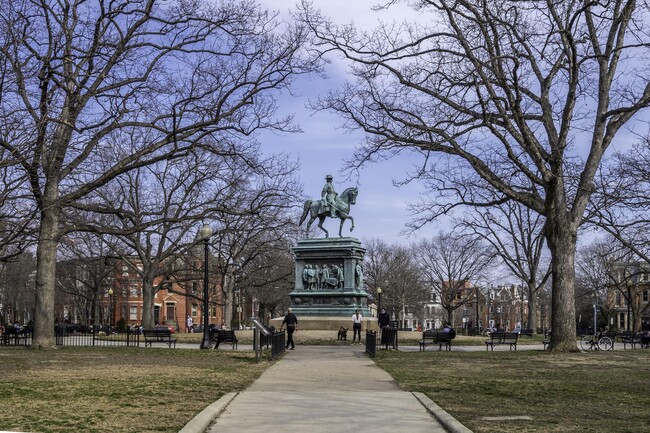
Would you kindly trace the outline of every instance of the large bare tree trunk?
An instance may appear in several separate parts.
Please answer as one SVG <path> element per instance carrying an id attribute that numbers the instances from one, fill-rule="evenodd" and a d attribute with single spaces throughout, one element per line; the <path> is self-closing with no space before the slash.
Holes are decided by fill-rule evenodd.
<path id="1" fill-rule="evenodd" d="M 526 327 L 533 330 L 534 333 L 537 333 L 537 324 L 538 320 L 537 315 L 538 302 L 537 297 L 537 291 L 534 291 L 532 288 L 536 287 L 536 283 L 534 280 L 531 284 L 529 281 L 528 292 L 528 318 Z"/>
<path id="2" fill-rule="evenodd" d="M 142 324 L 145 329 L 153 329 L 155 325 L 154 320 L 154 292 L 153 287 L 151 283 L 148 279 L 143 279 L 143 296 L 142 319 Z"/>
<path id="3" fill-rule="evenodd" d="M 574 296 L 575 276 L 575 261 L 577 230 L 569 219 L 567 213 L 563 217 L 561 213 L 553 218 L 548 219 L 546 228 L 548 245 L 553 259 L 552 264 L 552 335 L 549 350 L 554 351 L 577 351 L 575 316 L 575 300 Z"/>
<path id="4" fill-rule="evenodd" d="M 41 214 L 42 219 L 37 250 L 37 267 L 33 340 L 32 347 L 42 349 L 55 348 L 54 330 L 54 292 L 56 276 L 56 265 L 58 238 L 58 228 L 59 216 L 55 207 L 45 206 Z"/>

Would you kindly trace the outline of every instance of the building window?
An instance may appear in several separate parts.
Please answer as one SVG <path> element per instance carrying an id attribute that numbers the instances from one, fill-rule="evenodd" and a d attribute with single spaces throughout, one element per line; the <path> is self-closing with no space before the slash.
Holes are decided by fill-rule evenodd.
<path id="1" fill-rule="evenodd" d="M 134 284 L 133 283 L 130 287 L 130 297 L 135 298 L 139 297 L 138 296 L 138 287 Z"/>
<path id="2" fill-rule="evenodd" d="M 138 319 L 138 315 L 137 306 L 130 306 L 130 311 L 129 320 L 133 321 L 137 321 Z"/>
<path id="3" fill-rule="evenodd" d="M 192 304 L 191 309 L 191 316 L 193 317 L 197 317 L 198 307 L 197 309 L 197 304 Z"/>
<path id="4" fill-rule="evenodd" d="M 620 313 L 619 318 L 619 326 L 620 328 L 624 328 L 625 326 L 625 313 Z"/>
<path id="5" fill-rule="evenodd" d="M 649 292 L 648 290 L 644 290 L 643 293 L 643 302 L 647 303 L 649 300 Z"/>
<path id="6" fill-rule="evenodd" d="M 123 265 L 122 268 L 122 276 L 128 276 L 129 274 L 129 267 L 127 265 Z"/>
<path id="7" fill-rule="evenodd" d="M 192 284 L 192 294 L 196 294 L 198 289 L 198 283 L 197 281 L 193 281 Z"/>
<path id="8" fill-rule="evenodd" d="M 216 305 L 210 305 L 209 307 L 210 317 L 216 317 L 216 312 L 217 310 Z"/>

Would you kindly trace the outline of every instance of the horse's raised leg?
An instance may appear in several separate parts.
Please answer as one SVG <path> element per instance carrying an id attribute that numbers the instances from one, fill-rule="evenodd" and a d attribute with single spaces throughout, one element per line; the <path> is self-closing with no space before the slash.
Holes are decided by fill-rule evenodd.
<path id="1" fill-rule="evenodd" d="M 329 237 L 329 233 L 322 225 L 325 220 L 325 216 L 323 215 L 321 215 L 317 218 L 319 218 L 319 222 L 318 227 L 322 229 L 325 233 L 325 237 L 327 238 Z"/>
<path id="2" fill-rule="evenodd" d="M 339 237 L 342 237 L 342 230 L 344 223 L 345 219 L 350 219 L 351 221 L 351 226 L 350 231 L 353 231 L 354 227 L 354 221 L 353 217 L 347 214 L 342 213 L 341 215 L 340 213 L 340 220 Z"/>

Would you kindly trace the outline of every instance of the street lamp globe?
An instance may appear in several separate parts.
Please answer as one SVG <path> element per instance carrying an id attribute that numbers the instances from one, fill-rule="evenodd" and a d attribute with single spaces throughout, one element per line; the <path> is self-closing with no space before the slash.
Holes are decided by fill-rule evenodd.
<path id="1" fill-rule="evenodd" d="M 108 292 L 109 298 L 108 326 L 113 326 L 113 316 L 113 293 L 114 293 L 112 288 L 109 288 Z"/>
<path id="2" fill-rule="evenodd" d="M 213 233 L 213 232 L 212 228 L 207 224 L 205 224 L 201 227 L 200 232 L 200 238 L 205 241 L 209 241 Z"/>

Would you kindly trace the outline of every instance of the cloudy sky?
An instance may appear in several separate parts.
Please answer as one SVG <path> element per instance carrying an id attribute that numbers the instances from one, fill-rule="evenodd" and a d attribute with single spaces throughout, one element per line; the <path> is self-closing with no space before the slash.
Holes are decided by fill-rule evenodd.
<path id="1" fill-rule="evenodd" d="M 328 89 L 336 89 L 346 80 L 348 72 L 347 67 L 340 59 L 332 58 L 332 64 L 328 66 L 326 79 L 317 76 L 301 78 L 296 84 L 293 95 L 284 95 L 280 100 L 280 115 L 292 112 L 304 133 L 287 135 L 263 134 L 260 139 L 266 152 L 285 152 L 300 161 L 300 175 L 305 194 L 314 199 L 319 198 L 326 174 L 334 175 L 334 185 L 338 193 L 358 182 L 359 196 L 350 213 L 355 219 L 355 231 L 351 234 L 358 238 L 381 238 L 389 242 L 408 243 L 420 236 L 427 236 L 437 229 L 433 226 L 422 230 L 415 236 L 407 237 L 399 234 L 406 229 L 405 224 L 411 219 L 406 204 L 415 202 L 422 189 L 420 185 L 411 185 L 398 188 L 393 185 L 393 181 L 402 179 L 405 172 L 410 170 L 416 161 L 410 161 L 405 158 L 395 159 L 365 168 L 357 173 L 342 173 L 345 161 L 351 157 L 355 146 L 362 140 L 362 134 L 350 134 L 340 128 L 342 122 L 341 118 L 331 113 L 323 112 L 312 113 L 306 106 L 307 102 L 327 93 Z M 380 20 L 388 21 L 399 15 L 413 13 L 408 8 L 392 9 L 390 15 L 386 12 L 374 12 L 371 8 L 377 1 L 316 0 L 313 4 L 336 23 L 345 24 L 352 22 L 358 27 L 373 28 Z M 285 15 L 295 7 L 295 0 L 261 0 L 262 5 L 271 10 L 276 10 Z M 338 231 L 338 221 L 327 219 L 325 226 L 334 236 Z M 344 227 L 344 236 L 350 234 L 348 221 Z"/>

